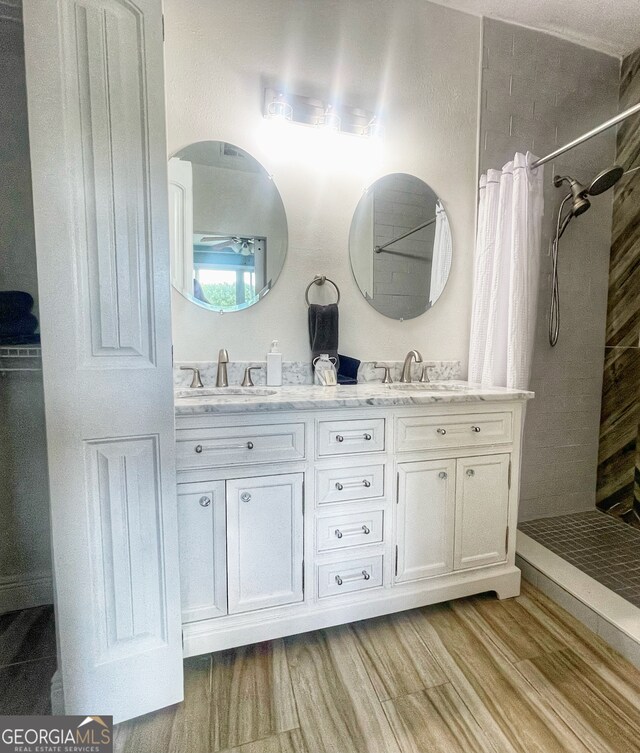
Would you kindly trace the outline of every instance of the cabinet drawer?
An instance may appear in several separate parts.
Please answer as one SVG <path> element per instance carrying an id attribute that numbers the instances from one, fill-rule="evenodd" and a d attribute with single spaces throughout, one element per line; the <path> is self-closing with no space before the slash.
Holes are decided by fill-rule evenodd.
<path id="1" fill-rule="evenodd" d="M 320 457 L 380 451 L 384 450 L 385 444 L 384 432 L 385 428 L 385 418 L 375 419 L 319 421 L 317 429 L 317 452 Z"/>
<path id="2" fill-rule="evenodd" d="M 376 555 L 372 557 L 322 565 L 318 566 L 318 597 L 323 598 L 353 592 L 361 591 L 382 586 L 383 580 L 383 555 Z"/>
<path id="3" fill-rule="evenodd" d="M 378 465 L 356 466 L 347 468 L 327 469 L 318 470 L 316 474 L 316 496 L 318 505 L 330 504 L 343 502 L 382 497 L 385 491 L 385 468 L 383 463 Z"/>
<path id="4" fill-rule="evenodd" d="M 368 544 L 383 542 L 383 524 L 384 514 L 382 510 L 375 510 L 366 512 L 351 513 L 342 515 L 336 515 L 318 516 L 316 524 L 316 548 L 318 552 L 328 551 Z"/>
<path id="5" fill-rule="evenodd" d="M 450 415 L 406 416 L 397 419 L 396 431 L 397 451 L 412 451 L 445 448 L 473 447 L 512 442 L 512 414 L 508 412 L 495 413 Z"/>
<path id="6" fill-rule="evenodd" d="M 177 468 L 181 469 L 298 460 L 305 458 L 305 440 L 304 423 L 248 426 L 223 427 L 208 429 L 184 429 L 176 431 L 177 447 Z"/>

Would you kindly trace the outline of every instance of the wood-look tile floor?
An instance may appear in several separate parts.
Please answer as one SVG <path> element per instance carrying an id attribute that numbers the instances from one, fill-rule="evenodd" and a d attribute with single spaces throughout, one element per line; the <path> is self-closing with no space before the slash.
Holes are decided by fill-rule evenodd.
<path id="1" fill-rule="evenodd" d="M 524 582 L 522 596 L 501 602 L 492 596 L 475 597 L 187 660 L 185 664 L 185 702 L 116 727 L 115 753 L 396 753 L 640 753 L 640 671 L 537 590 Z"/>

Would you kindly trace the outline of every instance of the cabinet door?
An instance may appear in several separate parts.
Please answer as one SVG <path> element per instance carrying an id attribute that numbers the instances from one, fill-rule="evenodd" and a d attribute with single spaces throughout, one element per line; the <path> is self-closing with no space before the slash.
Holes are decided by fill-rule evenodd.
<path id="1" fill-rule="evenodd" d="M 220 481 L 206 484 L 186 484 L 178 486 L 178 512 L 182 619 L 183 623 L 220 616 L 227 613 L 225 483 Z"/>
<path id="2" fill-rule="evenodd" d="M 289 474 L 227 481 L 227 519 L 228 593 L 229 613 L 238 613 L 302 601 L 303 597 L 302 571 L 303 565 L 303 474 Z"/>
<path id="3" fill-rule="evenodd" d="M 396 581 L 410 581 L 451 571 L 453 566 L 453 542 L 455 498 L 455 459 L 442 461 L 414 462 L 399 464 L 398 470 L 397 539 L 397 556 Z"/>
<path id="4" fill-rule="evenodd" d="M 509 497 L 509 468 L 510 456 L 506 454 L 460 459 L 457 464 L 456 524 L 455 547 L 455 569 L 471 568 L 504 561 L 506 557 L 506 547 Z"/>

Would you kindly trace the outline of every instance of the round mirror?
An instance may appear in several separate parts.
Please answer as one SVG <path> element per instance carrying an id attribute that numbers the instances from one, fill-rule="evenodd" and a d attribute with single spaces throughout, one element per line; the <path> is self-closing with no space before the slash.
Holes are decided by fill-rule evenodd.
<path id="1" fill-rule="evenodd" d="M 351 265 L 354 277 L 365 299 L 381 314 L 397 320 L 411 319 L 421 315 L 435 303 L 445 287 L 451 266 L 452 246 L 449 224 L 445 210 L 434 191 L 419 178 L 398 172 L 382 177 L 366 190 L 355 211 L 350 230 L 349 247 Z"/>
<path id="2" fill-rule="evenodd" d="M 170 241 L 171 245 L 172 283 L 186 298 L 201 306 L 220 312 L 244 309 L 256 303 L 271 290 L 281 271 L 286 257 L 288 236 L 286 216 L 282 200 L 272 179 L 260 163 L 245 151 L 229 143 L 217 141 L 205 141 L 192 144 L 169 158 Z"/>

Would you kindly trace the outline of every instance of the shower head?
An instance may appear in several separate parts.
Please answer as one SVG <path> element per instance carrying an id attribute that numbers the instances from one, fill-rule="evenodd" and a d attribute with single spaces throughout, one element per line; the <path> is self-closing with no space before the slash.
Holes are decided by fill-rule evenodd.
<path id="1" fill-rule="evenodd" d="M 569 184 L 571 192 L 572 204 L 570 211 L 571 215 L 576 217 L 587 211 L 590 207 L 590 202 L 587 197 L 589 191 L 586 187 L 570 176 L 557 176 L 554 177 L 554 185 L 559 188 L 565 181 Z"/>
<path id="2" fill-rule="evenodd" d="M 615 165 L 610 168 L 599 173 L 593 180 L 587 190 L 588 194 L 594 196 L 605 192 L 614 186 L 624 174 L 624 169 L 623 167 Z"/>

